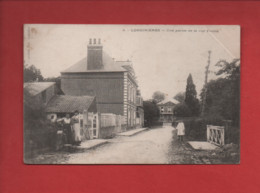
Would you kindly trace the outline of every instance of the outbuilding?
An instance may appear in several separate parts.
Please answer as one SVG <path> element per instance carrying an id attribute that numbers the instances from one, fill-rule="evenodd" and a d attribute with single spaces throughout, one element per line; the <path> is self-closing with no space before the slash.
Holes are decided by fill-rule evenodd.
<path id="1" fill-rule="evenodd" d="M 95 96 L 79 96 L 61 95 L 57 95 L 51 98 L 51 99 L 46 106 L 45 111 L 47 114 L 47 118 L 49 119 L 53 122 L 55 122 L 57 118 L 63 117 L 67 114 L 70 114 L 70 116 L 73 116 L 74 112 L 77 111 L 79 112 L 80 122 L 80 126 L 82 139 L 91 139 L 98 138 L 99 136 L 99 117 L 100 117 L 97 111 L 96 98 Z"/>

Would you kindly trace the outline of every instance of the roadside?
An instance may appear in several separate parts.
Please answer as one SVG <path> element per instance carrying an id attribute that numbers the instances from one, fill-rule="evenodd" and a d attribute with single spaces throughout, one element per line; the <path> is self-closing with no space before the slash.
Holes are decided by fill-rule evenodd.
<path id="1" fill-rule="evenodd" d="M 25 163 L 28 164 L 60 164 L 69 163 L 67 162 L 73 154 L 82 153 L 83 153 L 90 150 L 94 150 L 108 143 L 112 142 L 118 138 L 116 137 L 108 140 L 102 139 L 96 139 L 83 141 L 80 145 L 80 146 L 71 145 L 69 144 L 65 144 L 63 148 L 61 150 L 55 151 L 50 151 L 43 153 L 40 154 L 30 159 L 26 159 Z M 133 136 L 147 130 L 147 128 L 140 128 L 136 129 L 133 129 L 125 132 L 119 133 L 116 135 L 119 137 L 128 137 Z"/>
<path id="2" fill-rule="evenodd" d="M 237 145 L 229 144 L 222 147 L 218 147 L 213 150 L 194 150 L 188 143 L 188 139 L 185 137 L 183 142 L 179 142 L 177 136 L 177 132 L 172 126 L 167 126 L 163 127 L 155 127 L 149 129 L 145 128 L 128 131 L 109 140 L 97 139 L 86 141 L 79 146 L 66 146 L 60 151 L 54 151 L 39 155 L 27 161 L 28 164 L 230 164 L 239 163 L 239 149 Z"/>
<path id="3" fill-rule="evenodd" d="M 169 151 L 169 160 L 171 164 L 238 164 L 239 162 L 240 155 L 238 146 L 234 144 L 229 144 L 222 147 L 218 147 L 214 150 L 196 150 L 191 147 L 187 142 L 188 142 L 186 137 L 183 142 L 179 142 L 177 138 L 177 131 L 173 129 L 173 138 Z"/>

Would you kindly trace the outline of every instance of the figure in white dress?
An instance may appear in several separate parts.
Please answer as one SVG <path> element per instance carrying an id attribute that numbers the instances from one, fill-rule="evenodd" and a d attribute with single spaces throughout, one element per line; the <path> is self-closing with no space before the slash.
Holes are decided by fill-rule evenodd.
<path id="1" fill-rule="evenodd" d="M 183 122 L 181 121 L 179 121 L 177 127 L 176 126 L 177 132 L 177 134 L 179 141 L 183 141 L 183 138 L 185 134 L 185 126 Z"/>
<path id="2" fill-rule="evenodd" d="M 73 141 L 75 145 L 80 145 L 81 141 L 80 128 L 80 122 L 79 113 L 80 112 L 76 111 L 75 110 L 74 115 L 72 118 L 72 123 L 73 137 Z"/>

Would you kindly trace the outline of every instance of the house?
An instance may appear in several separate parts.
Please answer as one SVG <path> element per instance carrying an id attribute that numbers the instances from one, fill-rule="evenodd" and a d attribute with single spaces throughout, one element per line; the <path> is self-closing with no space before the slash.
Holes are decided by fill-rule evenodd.
<path id="1" fill-rule="evenodd" d="M 137 105 L 137 93 L 138 85 L 132 63 L 131 61 L 116 61 L 104 52 L 100 39 L 90 39 L 89 42 L 87 52 L 87 56 L 61 73 L 61 88 L 65 95 L 78 96 L 90 95 L 91 96 L 96 96 L 97 108 L 99 113 L 110 113 L 123 116 L 123 127 L 132 128 L 136 127 L 137 123 L 136 121 L 137 109 L 142 104 Z M 143 113 L 140 109 L 139 113 L 141 117 L 143 117 Z"/>
<path id="2" fill-rule="evenodd" d="M 27 102 L 31 104 L 35 104 L 33 106 L 36 108 L 44 107 L 48 102 L 57 92 L 57 90 L 55 82 L 26 82 L 28 83 L 24 83 L 24 98 L 28 99 L 25 103 Z"/>
<path id="3" fill-rule="evenodd" d="M 166 99 L 162 101 L 157 104 L 157 105 L 159 109 L 160 114 L 159 121 L 165 123 L 169 123 L 173 122 L 174 118 L 174 109 L 175 105 L 179 103 L 177 100 L 173 99 Z"/>
<path id="4" fill-rule="evenodd" d="M 52 97 L 46 106 L 45 111 L 47 114 L 47 118 L 53 121 L 54 123 L 57 118 L 63 117 L 67 114 L 73 115 L 75 111 L 79 111 L 80 122 L 80 126 L 82 131 L 81 134 L 83 139 L 89 139 L 98 138 L 99 136 L 99 115 L 97 111 L 96 98 L 97 97 L 91 96 L 77 96 L 61 95 L 57 95 L 53 97 Z"/>

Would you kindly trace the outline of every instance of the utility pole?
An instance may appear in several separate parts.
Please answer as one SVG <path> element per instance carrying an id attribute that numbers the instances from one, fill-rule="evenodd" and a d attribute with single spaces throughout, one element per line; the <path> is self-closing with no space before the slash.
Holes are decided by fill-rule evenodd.
<path id="1" fill-rule="evenodd" d="M 208 61 L 207 65 L 205 69 L 206 69 L 205 72 L 205 81 L 204 85 L 205 91 L 204 89 L 204 94 L 202 102 L 202 108 L 201 115 L 204 116 L 205 112 L 206 97 L 207 95 L 207 89 L 208 75 L 210 71 L 209 72 L 210 62 L 211 51 L 209 49 L 208 54 Z"/>

